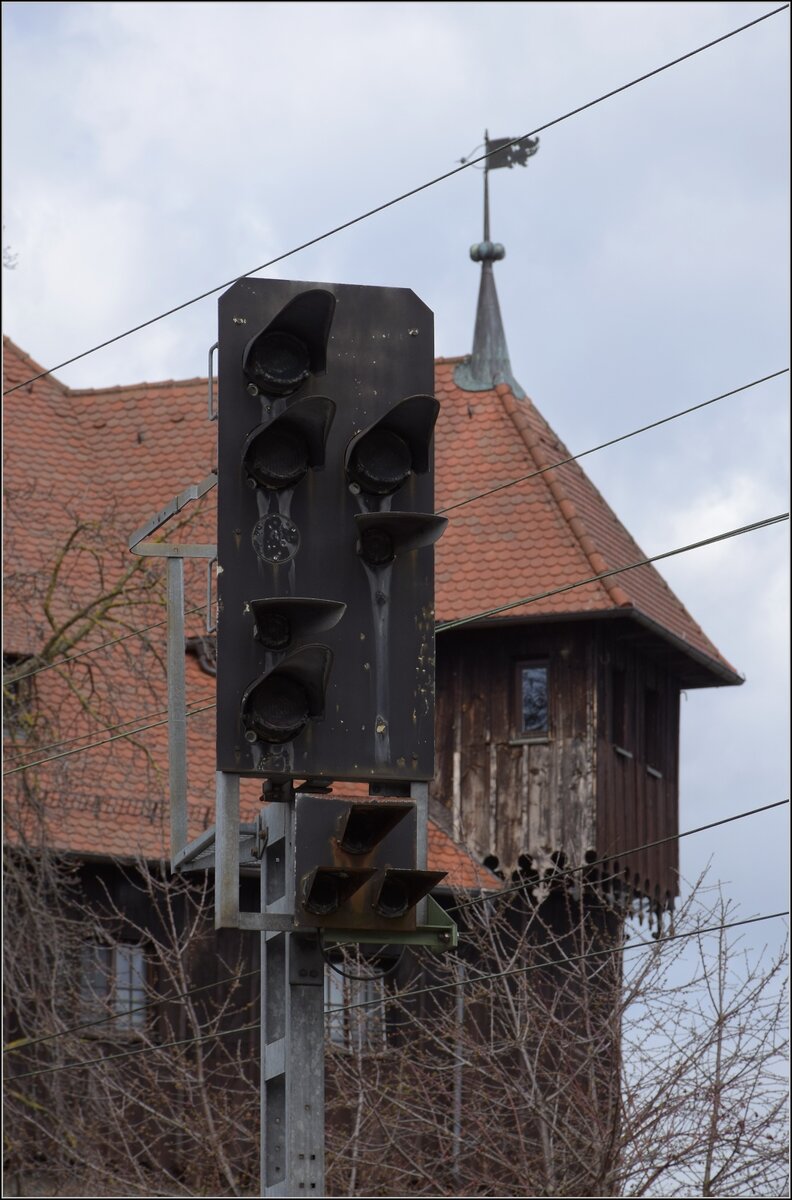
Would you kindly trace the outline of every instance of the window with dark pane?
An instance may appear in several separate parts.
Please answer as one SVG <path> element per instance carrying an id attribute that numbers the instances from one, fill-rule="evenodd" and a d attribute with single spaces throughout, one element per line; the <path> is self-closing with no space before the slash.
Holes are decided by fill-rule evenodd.
<path id="1" fill-rule="evenodd" d="M 520 706 L 520 731 L 524 734 L 540 735 L 548 731 L 548 669 L 546 664 L 521 664 L 518 670 Z"/>

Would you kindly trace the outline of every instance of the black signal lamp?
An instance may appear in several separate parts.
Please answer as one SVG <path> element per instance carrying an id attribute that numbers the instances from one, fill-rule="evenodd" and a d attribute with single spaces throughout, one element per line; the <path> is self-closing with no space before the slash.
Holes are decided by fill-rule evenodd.
<path id="1" fill-rule="evenodd" d="M 401 553 L 431 545 L 439 539 L 448 524 L 447 518 L 431 514 L 382 512 L 355 515 L 358 534 L 357 552 L 367 565 L 375 568 L 386 565 Z"/>
<path id="2" fill-rule="evenodd" d="M 359 555 L 371 566 L 383 566 L 393 561 L 395 557 L 394 539 L 388 531 L 378 525 L 361 530 Z"/>
<path id="3" fill-rule="evenodd" d="M 307 472 L 309 464 L 307 446 L 299 431 L 280 425 L 267 432 L 265 436 L 258 436 L 246 452 L 244 463 L 250 479 L 264 488 L 278 490 L 295 485 Z"/>
<path id="4" fill-rule="evenodd" d="M 302 881 L 302 901 L 304 909 L 316 915 L 326 916 L 335 912 L 376 873 L 374 869 L 360 868 L 331 869 L 318 867 L 312 870 Z"/>
<path id="5" fill-rule="evenodd" d="M 309 703 L 306 690 L 301 684 L 287 677 L 275 676 L 261 684 L 248 703 L 246 715 L 247 726 L 245 736 L 249 742 L 261 741 L 274 744 L 281 744 L 293 740 L 303 729 L 309 718 Z"/>
<path id="6" fill-rule="evenodd" d="M 436 886 L 446 876 L 445 872 L 393 869 L 386 869 L 374 897 L 373 906 L 378 914 L 387 919 L 397 919 L 402 917 Z"/>
<path id="7" fill-rule="evenodd" d="M 241 711 L 246 741 L 281 744 L 294 740 L 310 720 L 320 719 L 324 716 L 325 697 L 333 655 L 329 648 L 321 645 L 309 645 L 285 657 L 277 666 L 254 682 L 243 695 Z"/>
<path id="8" fill-rule="evenodd" d="M 413 472 L 425 473 L 429 470 L 431 437 L 439 410 L 439 402 L 433 397 L 426 395 L 415 395 L 401 401 L 376 422 L 355 436 L 348 445 L 345 456 L 345 467 L 351 490 L 376 495 L 390 495 L 403 486 Z"/>
<path id="9" fill-rule="evenodd" d="M 245 373 L 249 379 L 248 390 L 254 395 L 261 393 L 276 396 L 288 396 L 298 389 L 310 374 L 310 354 L 304 342 L 291 334 L 274 331 L 262 334 L 255 341 L 245 359 Z"/>
<path id="10" fill-rule="evenodd" d="M 414 805 L 406 803 L 397 803 L 377 804 L 370 802 L 351 805 L 339 818 L 338 844 L 346 853 L 356 855 L 370 854 L 379 843 L 406 817 L 413 811 Z"/>
<path id="11" fill-rule="evenodd" d="M 254 484 L 269 490 L 279 491 L 296 485 L 310 469 L 319 469 L 324 466 L 326 441 L 336 410 L 335 402 L 325 397 L 311 396 L 296 400 L 279 416 L 253 430 L 247 439 L 243 451 L 243 465 L 249 480 Z"/>
<path id="12" fill-rule="evenodd" d="M 310 289 L 294 297 L 269 324 L 249 341 L 243 353 L 242 368 L 248 383 L 248 391 L 253 395 L 262 394 L 275 397 L 289 396 L 299 389 L 310 374 L 323 374 L 326 364 L 326 348 L 336 302 L 333 294 L 322 289 Z"/>
<path id="13" fill-rule="evenodd" d="M 389 495 L 396 491 L 407 481 L 412 470 L 412 457 L 409 445 L 405 440 L 390 430 L 376 427 L 355 445 L 347 465 L 348 477 L 360 490 L 377 495 Z"/>

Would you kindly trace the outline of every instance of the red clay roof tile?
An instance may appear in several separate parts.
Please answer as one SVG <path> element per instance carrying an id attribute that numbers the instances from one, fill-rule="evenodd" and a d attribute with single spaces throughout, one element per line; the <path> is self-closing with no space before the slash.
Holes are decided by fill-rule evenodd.
<path id="1" fill-rule="evenodd" d="M 216 426 L 206 420 L 206 379 L 71 390 L 49 376 L 5 396 L 5 487 L 6 493 L 5 646 L 15 654 L 39 653 L 57 624 L 92 602 L 136 563 L 138 568 L 127 588 L 138 586 L 134 607 L 106 607 L 99 623 L 75 644 L 75 651 L 103 643 L 136 627 L 161 622 L 144 637 L 129 639 L 80 659 L 68 680 L 53 668 L 34 682 L 54 714 L 52 732 L 42 742 L 76 739 L 45 753 L 7 752 L 5 768 L 57 754 L 65 755 L 24 774 L 36 783 L 26 833 L 34 839 L 46 832 L 52 845 L 98 855 L 164 857 L 169 837 L 166 709 L 167 695 L 161 666 L 165 648 L 164 609 L 147 588 L 165 573 L 161 560 L 132 559 L 125 546 L 128 536 L 190 482 L 197 482 L 216 466 Z M 436 556 L 436 610 L 439 621 L 464 617 L 642 558 L 640 550 L 577 464 L 569 463 L 454 510 Z M 436 497 L 439 510 L 568 455 L 530 400 L 517 400 L 505 385 L 486 393 L 461 392 L 453 382 L 454 359 L 438 359 L 435 386 L 442 405 L 436 436 Z M 511 619 L 637 611 L 693 649 L 722 676 L 731 670 L 652 566 L 594 583 L 510 611 Z M 214 811 L 214 711 L 210 709 L 187 718 L 191 837 L 212 823 Z M 429 867 L 448 871 L 454 887 L 492 886 L 492 877 L 432 823 L 429 840 Z M 215 541 L 213 492 L 189 509 L 189 540 Z M 5 386 L 24 381 L 41 369 L 8 339 L 4 339 Z M 214 681 L 188 656 L 186 671 L 189 708 L 213 703 Z M 187 608 L 205 603 L 205 564 L 191 560 L 185 564 Z M 260 784 L 242 779 L 243 812 L 249 816 L 258 808 Z M 67 546 L 59 587 L 45 604 L 54 564 Z M 202 612 L 187 616 L 188 636 L 202 632 Z M 68 753 L 97 741 L 95 748 Z"/>

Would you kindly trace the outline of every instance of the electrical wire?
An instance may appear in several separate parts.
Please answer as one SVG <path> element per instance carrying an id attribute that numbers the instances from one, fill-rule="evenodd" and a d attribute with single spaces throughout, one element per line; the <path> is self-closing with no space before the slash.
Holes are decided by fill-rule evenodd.
<path id="1" fill-rule="evenodd" d="M 790 519 L 786 512 L 695 542 L 619 567 L 610 569 L 584 579 L 485 610 L 469 616 L 439 623 L 434 627 L 437 633 L 499 614 L 506 611 L 542 600 L 658 561 L 766 527 Z"/>
<path id="2" fill-rule="evenodd" d="M 6 1078 L 5 1082 L 9 1084 L 22 1079 L 77 1068 L 105 1063 L 117 1059 L 154 1051 L 183 1046 L 194 1045 L 239 1033 L 251 1030 L 260 1029 L 260 1023 L 256 1022 L 230 1030 L 219 1030 L 209 1035 L 162 1043 L 152 1046 L 143 1046 L 120 1052 L 74 1063 L 60 1064 L 37 1070 L 13 1075 Z"/>
<path id="3" fill-rule="evenodd" d="M 438 991 L 529 973 L 536 970 L 546 970 L 551 966 L 560 966 L 592 958 L 603 957 L 635 949 L 658 946 L 670 942 L 788 916 L 789 910 L 783 910 L 776 913 L 698 928 L 688 931 L 656 938 L 647 941 L 624 943 L 618 946 L 571 956 L 555 961 L 530 965 L 501 972 L 490 973 L 409 991 L 403 998 L 408 999 Z M 357 1002 L 324 1011 L 326 1015 L 359 1008 L 363 1008 L 382 1003 L 382 998 L 376 1000 Z"/>
<path id="4" fill-rule="evenodd" d="M 625 566 L 614 568 L 583 579 L 462 618 L 438 623 L 435 628 L 437 633 L 536 602 L 570 590 L 686 552 L 788 520 L 790 513 L 784 513 L 647 558 Z M 132 736 L 148 729 L 167 724 L 167 718 L 124 733 L 33 762 L 18 765 L 3 772 L 3 777 L 95 748 L 113 741 Z M 214 707 L 214 703 L 188 711 L 186 715 L 191 716 Z"/>
<path id="5" fill-rule="evenodd" d="M 567 457 L 506 482 L 494 486 L 436 511 L 436 515 L 441 515 L 545 473 L 653 429 L 671 421 L 699 410 L 789 372 L 789 368 L 784 368 L 658 420 L 581 452 Z M 14 676 L 14 682 L 25 680 L 42 672 L 67 663 L 82 656 L 101 650 L 133 636 L 142 634 L 167 623 L 166 619 L 154 624 L 131 631 L 121 637 L 47 664 L 41 666 L 23 674 Z M 207 605 L 200 605 L 185 611 L 185 616 L 205 609 Z M 116 727 L 112 726 L 98 732 L 106 732 Z M 68 744 L 64 742 L 52 745 Z"/>
<path id="6" fill-rule="evenodd" d="M 140 1005 L 112 1014 L 100 1019 L 84 1022 L 54 1033 L 31 1039 L 19 1039 L 3 1047 L 2 1053 L 20 1053 L 34 1046 L 81 1032 L 86 1029 L 99 1027 L 121 1019 L 126 1019 L 132 1014 L 180 1000 L 189 998 L 211 988 L 237 982 L 254 975 L 258 977 L 260 973 L 258 968 L 201 985 L 183 992 L 158 997 Z"/>
<path id="7" fill-rule="evenodd" d="M 359 215 L 237 276 L 128 329 L 9 388 L 2 394 L 7 395 L 90 355 L 164 319 L 258 272 L 269 268 L 302 251 L 456 175 L 500 152 L 501 146 L 466 162 Z M 790 5 L 784 4 L 643 74 L 600 95 L 533 129 L 512 141 L 517 142 L 536 135 L 573 117 L 709 49 L 786 10 Z"/>
<path id="8" fill-rule="evenodd" d="M 500 979 L 594 958 L 600 958 L 639 948 L 653 948 L 666 943 L 788 916 L 788 909 L 776 913 L 698 928 L 689 931 L 640 942 L 629 943 L 564 958 L 557 961 L 529 965 L 500 972 L 488 973 L 408 991 L 399 1000 L 411 1000 L 419 996 Z M 120 1058 L 175 1047 L 198 1044 L 227 1036 L 261 1028 L 260 1021 L 230 1030 L 218 1031 L 209 1035 L 137 1048 L 88 1060 L 56 1065 L 6 1077 L 6 1083 L 10 1084 L 23 1079 L 110 1062 Z M 334 1017 L 341 1012 L 382 1005 L 383 997 L 377 999 L 324 1008 L 324 1017 Z M 397 997 L 387 997 L 384 1002 L 393 1002 Z"/>
<path id="9" fill-rule="evenodd" d="M 113 736 L 93 743 L 28 763 L 15 766 L 2 772 L 4 777 L 71 756 L 105 745 L 120 739 L 132 737 L 141 732 L 168 724 L 168 717 Z M 188 711 L 184 714 L 189 717 L 216 707 L 216 701 Z"/>
<path id="10" fill-rule="evenodd" d="M 107 727 L 98 728 L 80 735 L 65 739 L 56 742 L 35 747 L 35 752 L 39 753 L 63 747 L 101 733 L 109 733 L 126 725 L 132 724 L 136 721 L 146 720 L 151 717 L 164 715 L 168 713 L 168 708 L 164 708 L 137 715 L 137 716 Z M 4 750 L 5 754 L 23 755 L 31 749 L 17 745 L 13 746 L 9 745 Z M 211 698 L 205 695 L 200 701 L 207 701 Z"/>
<path id="11" fill-rule="evenodd" d="M 320 928 L 318 932 L 318 944 L 321 955 L 326 965 L 341 977 L 348 980 L 366 982 L 384 979 L 394 974 L 402 962 L 406 947 L 402 947 L 395 961 L 387 968 L 374 974 L 360 975 L 351 973 L 343 970 L 331 960 L 329 953 L 324 943 L 324 930 Z M 368 961 L 375 960 L 379 956 L 374 953 Z M 383 943 L 380 947 L 380 952 L 385 949 L 388 943 Z M 357 943 L 344 943 L 348 945 Z"/>
<path id="12" fill-rule="evenodd" d="M 38 1044 L 74 1034 L 84 1029 L 107 1024 L 126 1017 L 134 1012 L 188 998 L 209 988 L 237 982 L 252 975 L 261 974 L 257 969 L 198 986 L 186 992 L 159 997 L 135 1008 L 107 1016 L 99 1020 L 79 1024 L 56 1033 L 25 1041 L 22 1045 L 12 1044 L 3 1048 L 3 1054 L 20 1052 Z M 786 799 L 759 808 L 745 811 L 693 829 L 686 830 L 671 838 L 660 841 L 676 840 L 788 804 L 790 800 Z M 511 892 L 525 889 L 523 884 L 516 888 L 501 889 L 487 896 L 477 897 L 470 901 L 447 909 L 449 913 L 480 902 L 494 901 Z M 633 855 L 661 843 L 649 842 L 622 852 L 622 857 Z M 598 865 L 594 863 L 579 867 L 566 869 L 569 873 Z M 361 981 L 383 976 L 362 976 Z M 322 929 L 319 933 L 320 950 L 322 946 Z"/>
<path id="13" fill-rule="evenodd" d="M 599 865 L 611 865 L 616 861 L 632 856 L 645 850 L 726 824 L 789 804 L 789 798 L 750 810 L 644 844 L 636 848 L 615 852 L 611 855 L 572 867 L 563 867 L 558 869 L 557 875 L 562 876 L 592 870 Z M 497 901 L 509 894 L 526 891 L 526 881 L 509 888 L 498 889 L 484 895 L 462 902 L 447 909 L 448 913 L 457 912 L 481 903 L 489 903 Z"/>
<path id="14" fill-rule="evenodd" d="M 789 372 L 789 368 L 785 368 L 660 419 L 583 451 L 569 456 L 506 482 L 494 486 L 435 511 L 437 515 L 442 515 L 473 502 L 531 479 L 648 431 L 744 391 Z"/>
<path id="15" fill-rule="evenodd" d="M 43 665 L 23 674 L 14 674 L 13 679 L 14 683 L 30 678 L 45 671 L 59 667 L 87 655 L 120 643 L 132 637 L 141 635 L 151 630 L 167 624 L 166 618 L 146 626 L 132 630 L 119 637 L 93 647 L 87 648 L 74 654 Z M 203 604 L 186 610 L 184 614 L 186 616 L 206 609 L 207 605 Z"/>

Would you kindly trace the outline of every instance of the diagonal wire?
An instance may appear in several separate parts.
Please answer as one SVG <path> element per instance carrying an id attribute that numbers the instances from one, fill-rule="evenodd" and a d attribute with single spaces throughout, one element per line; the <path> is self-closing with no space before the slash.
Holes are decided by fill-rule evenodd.
<path id="1" fill-rule="evenodd" d="M 540 475 L 636 436 L 706 407 L 726 398 L 747 390 L 789 372 L 789 368 L 782 369 L 660 419 L 583 451 L 569 456 L 508 481 L 494 486 L 435 511 L 437 515 L 441 515 Z"/>
<path id="2" fill-rule="evenodd" d="M 164 1043 L 154 1046 L 145 1046 L 87 1060 L 55 1065 L 6 1077 L 8 1084 L 27 1078 L 110 1062 L 122 1058 L 174 1047 L 199 1044 L 235 1034 L 261 1028 L 260 1021 L 229 1030 L 220 1030 L 208 1035 Z M 566 957 L 559 961 L 561 965 L 593 958 L 600 958 L 640 948 L 652 948 L 665 943 L 757 923 L 790 915 L 786 910 L 771 914 L 703 927 L 646 941 L 636 942 Z M 500 972 L 490 973 L 407 991 L 401 996 L 388 999 L 411 1000 L 422 995 L 529 973 L 536 970 L 547 970 L 549 963 L 539 963 Z M 324 1010 L 325 1016 L 335 1016 L 340 1012 L 383 1005 L 382 996 L 371 1000 L 335 1006 Z"/>
<path id="3" fill-rule="evenodd" d="M 648 431 L 676 419 L 787 373 L 790 368 L 784 368 L 658 420 L 581 452 L 562 459 L 524 475 L 485 490 L 437 511 L 438 516 L 477 500 L 520 483 Z M 100 644 L 54 662 L 45 664 L 23 674 L 14 676 L 14 682 L 30 678 L 42 672 L 65 664 L 87 654 L 93 653 L 122 641 L 166 624 L 166 619 L 148 626 L 133 630 L 119 638 Z M 186 616 L 205 609 L 204 604 L 184 611 Z"/>
<path id="4" fill-rule="evenodd" d="M 17 1053 L 39 1044 L 77 1033 L 84 1029 L 111 1023 L 133 1013 L 195 995 L 209 988 L 235 982 L 253 975 L 261 974 L 255 969 L 202 985 L 184 992 L 159 997 L 142 1005 L 94 1021 L 82 1023 L 55 1033 L 17 1043 L 13 1043 L 3 1048 L 3 1053 Z M 756 809 L 745 811 L 700 827 L 681 832 L 672 839 L 662 839 L 662 841 L 675 840 L 788 804 L 790 800 L 786 799 Z M 486 896 L 479 897 L 447 909 L 448 913 L 485 901 L 493 901 L 511 892 L 524 890 L 524 884 L 516 888 L 503 889 Z M 622 852 L 623 857 L 638 853 L 660 843 L 652 842 Z M 569 873 L 597 865 L 592 863 L 582 868 L 567 868 Z M 356 943 L 337 943 L 341 946 Z"/>
<path id="5" fill-rule="evenodd" d="M 52 743 L 34 747 L 36 753 L 43 753 L 49 750 L 58 749 L 101 733 L 109 733 L 138 721 L 146 720 L 150 717 L 161 716 L 168 713 L 168 707 L 146 713 L 139 714 L 134 717 L 110 726 L 98 728 L 79 735 Z M 33 748 L 27 748 L 17 744 L 13 746 L 9 745 L 5 749 L 5 754 L 12 753 L 18 756 L 23 755 Z M 210 696 L 203 696 L 201 700 L 209 700 Z"/>
<path id="6" fill-rule="evenodd" d="M 660 560 L 772 525 L 788 519 L 789 513 L 784 513 L 693 543 L 620 567 L 580 580 L 465 617 L 436 624 L 436 632 L 440 632 L 544 599 Z M 18 765 L 3 772 L 3 777 L 88 750 L 118 739 L 128 737 L 151 728 L 167 724 L 167 718 L 124 733 L 33 762 Z M 186 715 L 190 716 L 214 707 L 213 703 L 189 711 Z"/>
<path id="7" fill-rule="evenodd" d="M 254 975 L 259 977 L 259 970 L 255 969 L 210 982 L 183 992 L 157 997 L 150 1001 L 96 1020 L 87 1021 L 54 1033 L 31 1039 L 19 1039 L 3 1047 L 3 1054 L 24 1052 L 34 1046 L 74 1034 L 90 1028 L 94 1028 L 111 1023 L 116 1020 L 128 1018 L 131 1014 L 188 998 L 208 989 L 230 983 L 235 983 Z"/>
<path id="8" fill-rule="evenodd" d="M 7 395 L 164 319 L 258 272 L 278 264 L 287 258 L 361 222 L 470 168 L 500 151 L 501 147 L 470 160 L 355 217 L 237 276 L 128 329 L 9 388 L 2 394 Z M 784 4 L 744 24 L 582 104 L 514 139 L 517 142 L 536 135 L 593 107 L 707 50 L 788 9 L 789 5 Z"/>
<path id="9" fill-rule="evenodd" d="M 36 668 L 23 674 L 14 674 L 13 679 L 15 683 L 39 674 L 43 672 L 66 664 L 87 655 L 109 647 L 167 624 L 166 618 L 146 626 L 132 630 L 125 634 L 109 641 L 86 649 Z M 206 603 L 184 611 L 186 616 L 207 608 Z"/>
<path id="10" fill-rule="evenodd" d="M 701 826 L 646 843 L 633 849 L 621 850 L 605 857 L 572 867 L 559 868 L 557 874 L 561 876 L 588 871 L 603 865 L 612 865 L 615 861 L 630 857 L 642 851 L 726 824 L 789 804 L 789 798 L 739 813 Z M 450 907 L 447 912 L 457 912 L 481 903 L 489 903 L 499 900 L 504 896 L 526 890 L 526 882 L 514 886 L 496 890 Z"/>
<path id="11" fill-rule="evenodd" d="M 128 731 L 120 733 L 93 743 L 27 763 L 18 765 L 3 772 L 3 776 L 11 775 L 31 768 L 90 750 L 117 740 L 132 737 L 138 733 L 168 724 L 168 717 L 161 720 L 149 723 Z M 187 711 L 185 715 L 189 717 L 216 707 L 216 701 Z"/>
<path id="12" fill-rule="evenodd" d="M 139 1047 L 108 1055 L 98 1057 L 73 1063 L 61 1064 L 33 1071 L 16 1074 L 6 1078 L 6 1083 L 12 1083 L 18 1080 L 35 1076 L 104 1063 L 118 1059 L 175 1047 L 193 1045 L 243 1032 L 260 1028 L 260 1023 L 256 1022 L 229 1030 L 219 1030 L 201 1037 L 194 1037 L 148 1046 Z"/>
<path id="13" fill-rule="evenodd" d="M 789 513 L 783 513 L 738 528 L 649 557 L 641 559 L 636 562 L 601 572 L 588 578 L 570 583 L 476 613 L 469 616 L 438 623 L 435 628 L 437 633 L 479 620 L 568 591 L 677 555 L 769 526 L 789 519 Z"/>
<path id="14" fill-rule="evenodd" d="M 731 922 L 696 928 L 692 930 L 639 942 L 622 943 L 618 946 L 565 957 L 557 962 L 535 964 L 495 973 L 491 973 L 417 989 L 405 993 L 404 1000 L 438 991 L 529 973 L 535 970 L 546 970 L 549 965 L 563 965 L 592 958 L 608 956 L 639 948 L 654 947 L 669 942 L 788 916 L 788 910 L 783 910 L 778 912 Z M 368 1007 L 382 1004 L 382 997 L 371 1000 L 353 1003 L 324 1010 L 326 1014 Z"/>

